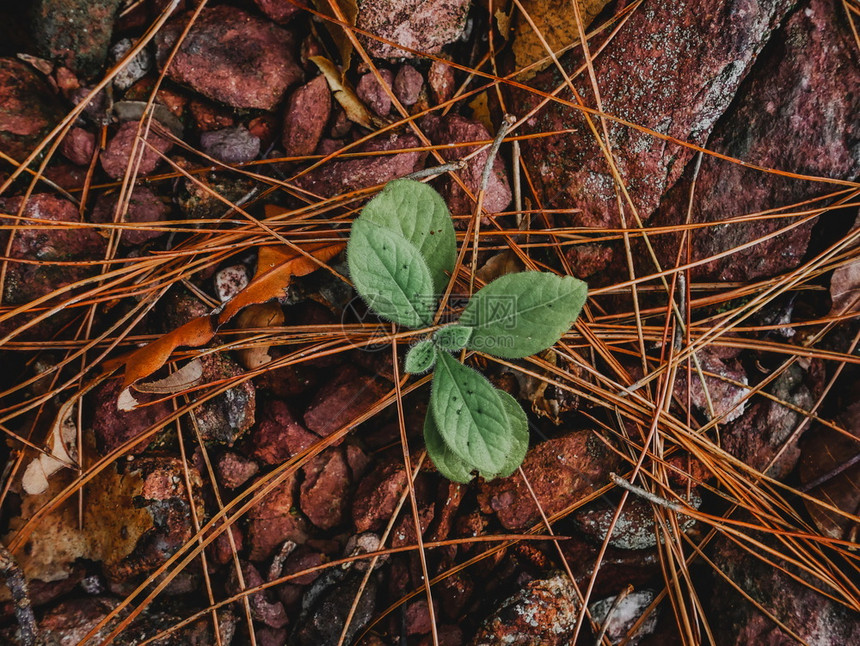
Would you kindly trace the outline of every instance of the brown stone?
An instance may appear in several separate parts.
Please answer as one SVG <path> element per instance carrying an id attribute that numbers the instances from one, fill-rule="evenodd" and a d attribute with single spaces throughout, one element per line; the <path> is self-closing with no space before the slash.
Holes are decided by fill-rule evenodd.
<path id="1" fill-rule="evenodd" d="M 147 133 L 145 127 L 134 121 L 128 121 L 122 124 L 100 155 L 100 161 L 103 169 L 111 178 L 118 179 L 123 177 L 132 160 L 132 152 L 136 150 L 134 158 L 134 162 L 138 177 L 152 173 L 162 160 L 155 150 L 165 154 L 173 146 L 169 140 L 158 135 L 151 129 Z M 141 134 L 149 145 L 139 142 L 135 145 L 139 126 Z"/>
<path id="2" fill-rule="evenodd" d="M 458 146 L 454 148 L 446 148 L 446 144 L 461 144 L 473 141 L 488 141 L 494 138 L 482 123 L 454 114 L 443 117 L 429 116 L 422 121 L 422 126 L 433 144 L 444 146 L 440 152 L 446 160 L 459 159 L 471 154 L 482 146 Z M 494 161 L 493 170 L 490 174 L 482 207 L 489 213 L 496 213 L 504 210 L 511 202 L 512 194 L 504 164 L 498 156 Z M 441 180 L 440 191 L 446 199 L 449 209 L 453 215 L 467 215 L 472 213 L 475 207 L 475 203 L 458 184 L 447 176 Z M 480 188 L 482 176 L 488 159 L 489 151 L 485 150 L 470 159 L 465 168 L 457 172 L 473 197 L 477 197 Z"/>
<path id="3" fill-rule="evenodd" d="M 285 115 L 282 142 L 287 156 L 292 157 L 312 155 L 317 148 L 325 126 L 328 121 L 331 109 L 331 93 L 325 77 L 320 75 L 297 89 L 290 97 Z"/>
<path id="4" fill-rule="evenodd" d="M 121 222 L 130 224 L 158 222 L 168 219 L 169 207 L 151 190 L 144 186 L 135 186 L 131 195 L 128 199 L 127 209 L 121 215 Z M 94 222 L 103 223 L 113 223 L 117 204 L 118 193 L 105 193 L 98 197 L 91 216 Z M 119 234 L 121 243 L 132 246 L 142 244 L 149 240 L 162 236 L 166 232 L 149 228 L 123 229 Z"/>
<path id="5" fill-rule="evenodd" d="M 358 5 L 357 27 L 379 37 L 419 52 L 436 54 L 446 44 L 457 39 L 464 29 L 470 2 L 466 0 L 362 0 Z M 403 48 L 387 44 L 372 38 L 359 35 L 369 54 L 379 58 L 391 58 L 412 57 L 416 55 Z"/>
<path id="6" fill-rule="evenodd" d="M 247 539 L 249 546 L 248 558 L 253 561 L 263 561 L 269 559 L 282 544 L 288 540 L 301 544 L 307 539 L 306 523 L 301 517 L 293 512 L 293 508 L 296 485 L 295 474 L 291 474 L 271 492 L 264 497 L 248 514 Z"/>
<path id="7" fill-rule="evenodd" d="M 423 164 L 427 154 L 424 150 L 409 150 L 419 148 L 421 144 L 417 137 L 409 134 L 394 134 L 383 139 L 377 138 L 350 151 L 351 152 L 376 152 L 392 150 L 405 150 L 404 152 L 338 161 L 333 161 L 304 175 L 296 180 L 297 184 L 303 188 L 325 197 L 330 197 L 346 192 L 383 184 L 423 168 Z"/>
<path id="8" fill-rule="evenodd" d="M 0 58 L 0 150 L 18 161 L 23 161 L 35 148 L 45 134 L 60 121 L 62 111 L 55 95 L 47 81 L 31 67 L 23 62 L 12 58 Z"/>
<path id="9" fill-rule="evenodd" d="M 766 168 L 837 179 L 854 180 L 860 173 L 860 155 L 856 144 L 860 138 L 860 72 L 854 39 L 840 4 L 830 0 L 807 0 L 795 11 L 761 56 L 729 113 L 719 122 L 708 142 L 708 149 Z M 746 222 L 731 223 L 732 218 L 795 204 L 837 190 L 836 186 L 768 174 L 705 155 L 696 182 L 692 223 L 711 223 L 725 221 L 730 223 L 691 232 L 692 261 L 702 261 L 795 224 L 796 218 L 759 218 Z M 700 280 L 749 281 L 774 275 L 798 266 L 805 256 L 814 220 L 770 239 L 693 268 L 693 275 Z M 686 221 L 691 179 L 686 177 L 669 196 L 654 221 L 655 225 L 675 224 Z M 674 263 L 679 243 L 678 236 L 659 236 L 657 248 L 663 263 Z"/>
<path id="10" fill-rule="evenodd" d="M 380 529 L 390 518 L 395 509 L 406 484 L 406 475 L 402 464 L 396 461 L 390 461 L 382 464 L 371 470 L 360 482 L 355 495 L 352 511 L 353 521 L 358 532 L 363 532 Z"/>
<path id="11" fill-rule="evenodd" d="M 301 79 L 302 73 L 294 58 L 295 45 L 291 34 L 270 22 L 261 19 L 229 6 L 219 6 L 204 9 L 183 42 L 167 73 L 170 78 L 212 99 L 239 108 L 254 108 L 271 110 L 280 102 L 289 86 Z M 157 58 L 161 66 L 181 33 L 188 16 L 167 24 L 156 37 Z"/>
<path id="12" fill-rule="evenodd" d="M 704 145 L 717 121 L 729 106 L 741 82 L 776 27 L 795 0 L 682 0 L 657 0 L 634 12 L 593 63 L 604 112 L 686 142 Z M 613 178 L 607 162 L 580 110 L 552 101 L 528 121 L 523 132 L 569 131 L 523 143 L 523 155 L 544 207 L 582 209 L 568 219 L 571 226 L 602 227 L 620 226 Z M 658 205 L 663 193 L 677 181 L 695 152 L 615 122 L 608 122 L 609 141 L 616 163 L 640 216 L 646 221 Z M 543 98 L 519 92 L 510 105 L 514 114 L 524 115 Z M 562 84 L 562 78 L 552 69 L 537 76 L 531 84 L 544 91 L 551 91 Z M 589 266 L 576 257 L 574 246 L 570 262 L 579 275 L 602 270 L 611 260 L 611 256 Z M 575 84 L 587 106 L 595 106 L 588 75 L 582 75 Z M 560 58 L 563 68 L 571 71 L 580 65 L 581 50 L 573 50 Z M 563 91 L 561 98 L 576 103 L 568 91 Z M 627 210 L 628 226 L 633 217 Z"/>
<path id="13" fill-rule="evenodd" d="M 573 431 L 565 436 L 546 441 L 530 449 L 523 463 L 522 468 L 545 514 L 550 516 L 607 483 L 609 472 L 616 468 L 617 459 L 591 431 Z M 517 473 L 512 476 L 487 482 L 481 484 L 478 499 L 483 513 L 495 513 L 502 525 L 509 530 L 523 530 L 540 520 L 540 514 L 522 477 Z"/>
<path id="14" fill-rule="evenodd" d="M 320 529 L 330 529 L 342 523 L 349 506 L 351 480 L 348 467 L 341 448 L 328 449 L 314 458 L 303 467 L 304 479 L 301 485 L 299 499 L 301 509 L 312 523 Z"/>
<path id="15" fill-rule="evenodd" d="M 251 445 L 252 455 L 266 464 L 273 465 L 280 464 L 309 447 L 319 438 L 304 427 L 293 414 L 287 404 L 279 400 L 273 400 L 266 403 L 263 409 L 259 423 L 251 432 Z"/>
<path id="16" fill-rule="evenodd" d="M 95 146 L 95 135 L 92 133 L 80 127 L 72 127 L 63 139 L 60 146 L 60 152 L 68 159 L 75 164 L 81 166 L 86 166 L 91 162 Z"/>
<path id="17" fill-rule="evenodd" d="M 331 381 L 322 388 L 313 399 L 304 414 L 305 425 L 310 430 L 324 437 L 350 423 L 372 406 L 388 391 L 388 387 L 371 376 L 361 375 L 353 367 L 346 367 Z"/>
<path id="18" fill-rule="evenodd" d="M 369 108 L 378 115 L 384 117 L 390 112 L 392 103 L 389 95 L 381 85 L 374 72 L 366 72 L 359 80 L 356 86 L 356 94 L 361 101 Z M 378 70 L 380 76 L 389 89 L 392 87 L 393 80 L 393 76 L 391 71 L 385 68 Z"/>
<path id="19" fill-rule="evenodd" d="M 4 301 L 8 304 L 20 304 L 45 295 L 63 286 L 90 275 L 91 269 L 87 267 L 51 265 L 51 261 L 65 261 L 97 259 L 103 255 L 106 245 L 106 240 L 92 228 L 64 228 L 52 230 L 38 229 L 38 222 L 79 222 L 80 218 L 75 204 L 49 194 L 39 194 L 30 195 L 22 211 L 22 216 L 32 220 L 20 222 L 21 228 L 15 230 L 9 253 L 10 258 L 5 279 Z M 0 212 L 15 215 L 21 209 L 22 197 L 0 198 Z M 9 231 L 0 231 L 0 245 L 6 246 L 9 237 Z M 0 224 L 8 226 L 14 224 L 8 217 L 0 217 Z M 40 260 L 38 263 L 16 263 L 13 259 Z"/>

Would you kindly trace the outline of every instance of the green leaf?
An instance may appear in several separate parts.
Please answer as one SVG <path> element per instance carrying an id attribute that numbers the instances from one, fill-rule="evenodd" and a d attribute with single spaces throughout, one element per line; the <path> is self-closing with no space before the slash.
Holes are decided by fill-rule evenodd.
<path id="1" fill-rule="evenodd" d="M 459 324 L 451 324 L 436 331 L 433 336 L 433 341 L 439 349 L 453 352 L 464 348 L 468 342 L 473 329 Z"/>
<path id="2" fill-rule="evenodd" d="M 527 357 L 554 345 L 573 325 L 586 299 L 587 284 L 570 276 L 558 276 L 553 273 L 529 271 L 501 276 L 477 292 L 467 305 L 459 322 L 474 329 L 467 347 L 495 356 L 510 359 Z"/>
<path id="3" fill-rule="evenodd" d="M 360 218 L 353 222 L 350 238 L 347 247 L 347 259 L 351 277 L 358 292 L 378 315 L 408 327 L 421 327 L 431 324 L 435 304 L 433 285 L 428 268 L 421 254 L 415 246 L 399 234 Z"/>
<path id="4" fill-rule="evenodd" d="M 448 281 L 447 272 L 452 272 L 456 261 L 456 238 L 450 214 L 442 197 L 429 185 L 409 179 L 400 179 L 389 182 L 381 192 L 365 206 L 359 218 L 400 234 L 419 250 L 427 263 L 436 293 L 443 291 Z"/>
<path id="5" fill-rule="evenodd" d="M 465 484 L 473 479 L 472 468 L 451 451 L 440 434 L 430 410 L 425 416 L 424 429 L 424 435 L 425 445 L 429 456 L 441 475 L 449 480 Z"/>
<path id="6" fill-rule="evenodd" d="M 508 429 L 508 419 L 506 409 L 498 392 L 484 376 L 462 364 L 446 352 L 437 350 L 437 360 L 431 389 L 430 410 L 440 434 L 453 453 L 467 464 L 487 473 L 500 473 L 507 464 L 512 446 L 512 436 Z"/>
<path id="7" fill-rule="evenodd" d="M 413 374 L 427 372 L 434 364 L 436 360 L 436 348 L 430 339 L 421 341 L 409 349 L 405 359 L 405 371 Z"/>
<path id="8" fill-rule="evenodd" d="M 496 477 L 507 477 L 514 473 L 524 460 L 529 446 L 529 437 L 528 420 L 525 412 L 517 400 L 507 392 L 501 390 L 497 390 L 507 414 L 512 441 L 512 447 L 507 461 Z M 495 476 L 489 476 L 482 473 L 486 480 Z"/>

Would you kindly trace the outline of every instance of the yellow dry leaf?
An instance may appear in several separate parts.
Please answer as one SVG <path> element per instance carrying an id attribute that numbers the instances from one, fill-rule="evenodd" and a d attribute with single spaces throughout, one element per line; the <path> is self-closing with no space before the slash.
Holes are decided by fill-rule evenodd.
<path id="1" fill-rule="evenodd" d="M 524 10 L 549 46 L 555 52 L 579 41 L 579 34 L 572 6 L 572 0 L 518 0 L 522 10 L 517 11 L 512 45 L 517 67 L 521 69 L 549 55 L 535 30 L 523 14 Z M 576 0 L 579 8 L 584 28 L 588 26 L 608 2 L 608 0 Z M 551 60 L 519 76 L 518 80 L 528 79 L 551 64 Z"/>
<path id="2" fill-rule="evenodd" d="M 344 79 L 337 67 L 329 60 L 322 56 L 313 56 L 308 59 L 315 63 L 325 77 L 336 101 L 343 107 L 347 117 L 350 121 L 369 129 L 373 129 L 373 118 L 370 112 L 357 96 L 354 91 Z"/>
<path id="3" fill-rule="evenodd" d="M 326 20 L 324 23 L 339 52 L 343 69 L 349 69 L 353 46 L 343 26 L 334 22 Z M 334 0 L 344 16 L 349 26 L 355 27 L 358 10 L 356 0 Z M 332 0 L 313 0 L 314 7 L 322 14 L 336 19 L 335 14 L 331 7 Z"/>

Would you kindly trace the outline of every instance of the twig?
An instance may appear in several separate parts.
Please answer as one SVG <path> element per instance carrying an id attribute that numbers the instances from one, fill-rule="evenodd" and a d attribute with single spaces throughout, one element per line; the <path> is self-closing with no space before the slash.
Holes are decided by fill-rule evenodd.
<path id="1" fill-rule="evenodd" d="M 480 193 L 485 192 L 496 156 L 505 136 L 516 122 L 516 117 L 506 113 L 501 123 L 489 151 L 482 175 L 480 187 Z"/>
<path id="2" fill-rule="evenodd" d="M 25 646 L 37 646 L 37 627 L 24 577 L 19 565 L 4 544 L 0 543 L 0 572 L 6 580 L 14 604 L 16 617 L 21 631 L 21 643 Z"/>
<path id="3" fill-rule="evenodd" d="M 409 179 L 416 180 L 441 174 L 452 171 L 461 170 L 465 167 L 467 162 L 462 159 L 440 165 L 416 171 L 410 174 L 404 176 L 404 179 Z"/>
<path id="4" fill-rule="evenodd" d="M 617 485 L 655 504 L 662 506 L 679 513 L 684 513 L 684 507 L 676 503 L 670 501 L 651 493 L 646 490 L 635 485 L 614 473 L 610 473 L 610 479 Z"/>
<path id="5" fill-rule="evenodd" d="M 607 631 L 613 614 L 617 609 L 621 603 L 633 590 L 633 586 L 629 583 L 615 598 L 604 619 L 602 628 L 595 642 L 595 646 L 600 646 Z"/>

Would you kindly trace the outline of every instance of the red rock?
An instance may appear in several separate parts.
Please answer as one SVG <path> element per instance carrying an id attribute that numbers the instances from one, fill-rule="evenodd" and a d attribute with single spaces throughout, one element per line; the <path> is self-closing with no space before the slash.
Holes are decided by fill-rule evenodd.
<path id="1" fill-rule="evenodd" d="M 261 150 L 267 150 L 271 146 L 275 139 L 277 126 L 277 121 L 273 114 L 264 114 L 249 121 L 247 127 L 249 132 L 260 140 L 260 144 Z"/>
<path id="2" fill-rule="evenodd" d="M 551 439 L 529 449 L 522 467 L 546 515 L 552 515 L 605 484 L 608 479 L 609 472 L 616 468 L 617 458 L 588 430 L 572 432 L 562 437 Z M 515 531 L 525 529 L 540 520 L 540 514 L 521 476 L 517 473 L 510 477 L 481 483 L 478 498 L 483 513 L 495 513 L 502 525 L 507 529 Z"/>
<path id="3" fill-rule="evenodd" d="M 208 101 L 197 99 L 191 99 L 187 104 L 198 130 L 202 132 L 207 132 L 231 127 L 235 124 L 235 120 L 231 112 L 224 108 Z"/>
<path id="4" fill-rule="evenodd" d="M 45 134 L 60 121 L 62 111 L 51 87 L 33 68 L 23 62 L 13 58 L 0 58 L 0 149 L 18 161 L 23 161 L 35 148 Z"/>
<path id="5" fill-rule="evenodd" d="M 452 67 L 439 60 L 434 60 L 431 65 L 427 75 L 427 80 L 430 87 L 431 96 L 435 104 L 440 104 L 450 100 L 453 96 L 456 89 L 454 71 Z"/>
<path id="6" fill-rule="evenodd" d="M 281 601 L 271 601 L 267 591 L 259 591 L 248 595 L 251 614 L 254 619 L 269 627 L 277 629 L 282 628 L 290 622 Z M 244 581 L 244 589 L 255 587 L 260 585 L 264 582 L 258 570 L 251 563 L 241 562 L 241 569 Z M 233 594 L 239 594 L 243 589 L 239 582 L 235 569 L 231 569 L 227 588 Z"/>
<path id="7" fill-rule="evenodd" d="M 320 75 L 299 88 L 290 97 L 284 121 L 282 142 L 287 156 L 304 156 L 313 154 L 318 145 L 331 111 L 331 93 L 325 77 Z"/>
<path id="8" fill-rule="evenodd" d="M 111 37 L 115 15 L 119 6 L 122 4 L 121 0 L 40 0 L 33 4 L 32 24 L 34 38 L 42 55 L 48 58 L 62 62 L 66 67 L 85 76 L 93 76 L 99 73 L 104 65 Z"/>
<path id="9" fill-rule="evenodd" d="M 348 366 L 318 392 L 309 405 L 304 415 L 305 424 L 308 429 L 323 437 L 327 436 L 350 422 L 372 406 L 387 392 L 388 388 L 373 377 L 359 374 L 357 370 Z"/>
<path id="10" fill-rule="evenodd" d="M 433 54 L 438 53 L 444 45 L 457 39 L 463 31 L 470 4 L 468 0 L 378 0 L 360 3 L 357 19 L 357 27 L 379 37 L 393 42 L 403 47 L 393 46 L 362 35 L 358 37 L 371 56 L 381 58 L 391 58 L 412 57 L 416 55 L 401 47 Z"/>
<path id="11" fill-rule="evenodd" d="M 426 599 L 421 599 L 407 605 L 405 615 L 406 635 L 423 635 L 431 632 L 431 625 L 430 616 Z"/>
<path id="12" fill-rule="evenodd" d="M 240 487 L 259 471 L 259 466 L 252 460 L 231 451 L 227 451 L 219 456 L 216 462 L 216 472 L 218 476 L 219 483 L 228 488 L 232 489 Z"/>
<path id="13" fill-rule="evenodd" d="M 211 545 L 207 553 L 217 563 L 223 565 L 232 563 L 234 555 L 230 540 L 232 534 L 232 542 L 237 554 L 242 551 L 244 544 L 244 538 L 240 528 L 234 524 L 227 530 L 218 535 Z"/>
<path id="14" fill-rule="evenodd" d="M 332 125 L 329 133 L 332 138 L 336 140 L 345 138 L 352 130 L 352 123 L 347 116 L 345 111 L 338 105 L 335 108 L 335 113 L 334 117 L 331 121 Z M 318 154 L 329 154 L 345 145 L 341 142 L 328 142 L 327 148 L 323 153 L 322 149 L 323 145 L 327 140 L 323 139 L 320 145 Z"/>
<path id="15" fill-rule="evenodd" d="M 201 136 L 201 148 L 204 153 L 227 164 L 234 164 L 247 162 L 256 159 L 260 152 L 261 143 L 259 138 L 250 133 L 248 129 L 241 126 L 240 127 L 204 132 Z"/>
<path id="16" fill-rule="evenodd" d="M 198 470 L 173 457 L 137 457 L 125 470 L 130 477 L 140 477 L 142 481 L 139 491 L 133 499 L 136 508 L 144 508 L 151 516 L 152 528 L 142 534 L 130 555 L 116 561 L 104 561 L 104 571 L 109 580 L 121 583 L 150 572 L 162 564 L 194 536 L 194 528 L 186 483 L 186 472 L 191 485 L 194 499 L 200 500 L 202 481 Z M 195 511 L 199 518 L 203 512 L 202 508 Z"/>
<path id="17" fill-rule="evenodd" d="M 76 165 L 70 164 L 53 164 L 45 169 L 44 176 L 55 183 L 59 186 L 69 191 L 79 191 L 86 184 L 87 169 Z"/>
<path id="18" fill-rule="evenodd" d="M 251 432 L 251 438 L 252 455 L 266 464 L 273 465 L 281 464 L 293 456 L 306 449 L 320 438 L 306 430 L 293 414 L 285 402 L 278 400 L 273 400 L 266 403 L 261 415 L 260 422 Z"/>
<path id="19" fill-rule="evenodd" d="M 860 66 L 855 55 L 856 47 L 850 27 L 841 19 L 842 5 L 831 0 L 816 0 L 804 2 L 773 37 L 773 44 L 764 51 L 732 109 L 715 128 L 707 148 L 757 165 L 803 174 L 852 180 L 860 174 L 860 158 L 855 151 L 860 132 Z M 697 223 L 715 222 L 792 204 L 831 192 L 832 186 L 766 174 L 705 156 L 697 179 L 692 222 Z M 777 274 L 798 266 L 805 255 L 814 222 L 809 222 L 777 237 L 696 267 L 692 273 L 701 280 L 750 281 Z M 711 227 L 691 236 L 693 261 L 702 260 L 789 226 L 793 219 L 758 219 L 750 222 Z M 667 198 L 668 205 L 654 220 L 655 224 L 684 222 L 689 198 L 689 181 L 684 181 Z M 664 238 L 658 247 L 661 258 L 674 262 L 678 244 L 674 235 Z"/>
<path id="20" fill-rule="evenodd" d="M 612 547 L 622 550 L 647 550 L 656 546 L 658 539 L 654 524 L 654 514 L 650 503 L 640 498 L 629 497 L 614 527 L 609 543 Z M 574 513 L 574 521 L 577 527 L 596 544 L 602 544 L 606 537 L 610 525 L 618 507 L 603 500 L 599 500 Z M 679 515 L 679 524 L 681 531 L 687 531 L 693 526 L 694 520 L 687 516 Z M 691 505 L 697 509 L 701 504 L 701 497 L 694 488 L 690 495 Z"/>
<path id="21" fill-rule="evenodd" d="M 345 445 L 346 459 L 348 465 L 352 476 L 353 481 L 357 481 L 363 475 L 370 463 L 370 458 L 362 449 L 357 446 L 350 444 Z"/>
<path id="22" fill-rule="evenodd" d="M 795 1 L 749 2 L 745 0 L 657 0 L 640 13 L 635 11 L 593 63 L 605 112 L 687 142 L 704 145 L 717 120 L 729 106 L 743 78 L 772 33 Z M 613 180 L 606 161 L 580 111 L 552 101 L 528 122 L 522 133 L 575 129 L 565 134 L 522 143 L 523 155 L 545 207 L 582 209 L 570 217 L 569 226 L 605 227 L 620 226 Z M 646 221 L 658 205 L 663 193 L 678 180 L 694 152 L 611 121 L 608 126 L 610 143 L 620 173 L 642 218 Z M 524 115 L 542 99 L 522 92 L 511 103 L 513 114 Z M 552 69 L 537 76 L 531 85 L 545 91 L 556 88 L 562 81 Z M 595 105 L 586 74 L 575 84 L 587 105 Z M 579 66 L 582 52 L 571 52 L 561 57 L 562 66 L 569 70 Z M 574 253 L 571 262 L 579 275 L 585 275 Z M 594 264 L 586 269 L 599 272 L 606 265 Z"/>
<path id="23" fill-rule="evenodd" d="M 158 222 L 168 219 L 169 207 L 151 190 L 144 186 L 135 186 L 128 202 L 127 210 L 122 216 L 122 222 L 129 223 L 141 223 Z M 104 223 L 113 223 L 117 203 L 118 193 L 104 193 L 98 197 L 91 216 L 93 222 Z M 120 241 L 126 245 L 140 245 L 150 240 L 161 236 L 166 232 L 148 228 L 122 229 Z"/>
<path id="24" fill-rule="evenodd" d="M 787 449 L 783 446 L 801 420 L 801 414 L 777 402 L 782 401 L 793 405 L 801 410 L 810 410 L 814 402 L 814 397 L 805 383 L 805 373 L 796 365 L 792 365 L 765 390 L 776 397 L 776 401 L 769 399 L 755 399 L 744 415 L 720 430 L 721 445 L 723 449 L 757 470 L 763 470 L 780 451 L 780 459 L 766 472 L 771 477 L 782 479 L 793 470 L 800 456 L 799 441 L 802 435 L 793 437 Z"/>
<path id="25" fill-rule="evenodd" d="M 359 80 L 356 86 L 356 93 L 359 99 L 369 108 L 378 115 L 384 117 L 390 112 L 392 103 L 389 95 L 383 88 L 373 72 L 366 72 Z M 387 86 L 391 89 L 393 81 L 393 76 L 390 70 L 384 68 L 379 70 L 379 75 Z"/>
<path id="26" fill-rule="evenodd" d="M 579 609 L 576 590 L 565 574 L 558 574 L 549 579 L 532 581 L 511 597 L 502 602 L 491 616 L 487 618 L 471 642 L 471 646 L 493 646 L 499 644 L 514 644 L 521 645 L 540 644 L 544 646 L 566 646 L 572 640 Z"/>
<path id="27" fill-rule="evenodd" d="M 167 88 L 160 86 L 155 97 L 155 101 L 160 104 L 165 106 L 171 113 L 178 117 L 182 117 L 189 102 L 187 94 L 174 88 Z M 155 79 L 152 77 L 145 77 L 136 83 L 124 93 L 123 98 L 128 101 L 148 101 L 155 84 Z"/>
<path id="28" fill-rule="evenodd" d="M 428 473 L 419 473 L 414 483 L 415 494 L 418 511 L 418 518 L 422 536 L 424 536 L 435 517 L 436 490 L 435 485 L 435 479 L 430 477 Z M 391 534 L 391 543 L 394 548 L 405 545 L 413 545 L 417 542 L 415 521 L 411 509 L 407 508 L 406 513 L 402 513 Z"/>
<path id="29" fill-rule="evenodd" d="M 95 135 L 87 130 L 77 127 L 73 127 L 69 131 L 61 143 L 60 148 L 60 152 L 68 159 L 75 164 L 82 166 L 87 166 L 91 162 L 95 146 Z"/>
<path id="30" fill-rule="evenodd" d="M 297 179 L 296 183 L 303 188 L 325 197 L 330 197 L 346 192 L 379 185 L 411 173 L 422 168 L 427 153 L 419 150 L 408 150 L 422 146 L 417 137 L 407 134 L 393 134 L 384 139 L 375 139 L 358 147 L 350 152 L 375 152 L 391 150 L 407 150 L 393 154 L 330 162 Z"/>
<path id="31" fill-rule="evenodd" d="M 393 90 L 399 101 L 405 106 L 412 106 L 417 102 L 424 85 L 424 79 L 420 72 L 410 65 L 404 64 L 399 69 L 393 83 Z"/>
<path id="32" fill-rule="evenodd" d="M 348 467 L 341 449 L 327 449 L 303 467 L 305 477 L 300 488 L 300 507 L 311 522 L 321 529 L 330 529 L 342 523 L 348 509 L 351 480 Z"/>
<path id="33" fill-rule="evenodd" d="M 106 240 L 91 228 L 70 228 L 51 230 L 39 230 L 34 223 L 23 222 L 21 228 L 15 231 L 9 254 L 11 259 L 38 260 L 42 262 L 30 264 L 9 263 L 5 279 L 4 301 L 8 304 L 21 304 L 45 295 L 54 290 L 90 275 L 92 271 L 86 267 L 62 267 L 50 264 L 51 261 L 87 260 L 102 257 L 106 246 Z M 78 211 L 73 203 L 49 194 L 32 194 L 28 200 L 21 216 L 48 223 L 53 222 L 80 222 Z M 0 213 L 17 214 L 21 207 L 22 197 L 0 198 Z M 0 231 L 0 245 L 5 249 L 9 236 L 8 231 Z M 8 226 L 15 223 L 6 217 L 0 217 L 0 224 Z"/>
<path id="34" fill-rule="evenodd" d="M 149 147 L 140 142 L 137 147 L 134 146 L 137 136 L 139 124 L 135 121 L 129 121 L 122 124 L 100 155 L 100 161 L 103 169 L 111 178 L 118 179 L 123 178 L 131 161 L 132 150 L 136 148 L 134 165 L 142 148 L 143 151 L 137 170 L 137 176 L 144 176 L 152 173 L 161 161 L 159 155 Z M 145 140 L 153 147 L 162 153 L 169 151 L 172 146 L 171 142 L 151 130 L 145 135 Z M 141 134 L 143 135 L 145 131 L 142 127 Z"/>
<path id="35" fill-rule="evenodd" d="M 457 625 L 441 625 L 437 627 L 438 646 L 460 646 L 464 643 L 464 639 L 462 631 Z M 418 646 L 433 646 L 433 641 L 432 636 L 426 636 L 419 642 Z"/>
<path id="36" fill-rule="evenodd" d="M 269 559 L 287 539 L 297 543 L 303 543 L 307 537 L 305 520 L 293 513 L 293 507 L 296 484 L 295 474 L 286 477 L 283 483 L 279 485 L 248 512 L 247 540 L 249 547 L 249 559 L 253 561 L 263 561 Z"/>
<path id="37" fill-rule="evenodd" d="M 493 138 L 484 125 L 478 121 L 452 114 L 444 117 L 429 116 L 422 121 L 422 126 L 433 143 L 438 145 L 457 144 L 472 141 L 485 141 Z M 511 201 L 512 195 L 506 171 L 502 160 L 497 157 L 493 165 L 493 171 L 490 175 L 484 200 L 483 207 L 490 213 L 502 212 Z M 441 184 L 441 191 L 452 214 L 457 215 L 472 214 L 475 205 L 458 184 L 446 177 Z M 487 149 L 468 161 L 466 167 L 458 173 L 474 197 L 477 196 L 489 153 Z M 443 148 L 440 152 L 446 160 L 459 159 L 477 150 L 480 146 L 459 147 L 451 149 Z"/>
<path id="38" fill-rule="evenodd" d="M 218 6 L 204 9 L 185 39 L 167 73 L 170 78 L 210 98 L 238 108 L 254 108 L 271 110 L 281 101 L 287 88 L 301 78 L 302 73 L 294 58 L 294 42 L 291 34 L 271 23 L 229 6 Z M 156 35 L 157 59 L 161 66 L 183 29 L 186 17 L 170 23 Z"/>
<path id="39" fill-rule="evenodd" d="M 860 620 L 857 613 L 815 590 L 822 582 L 779 559 L 777 568 L 771 563 L 763 562 L 729 540 L 723 539 L 715 542 L 713 559 L 716 566 L 747 594 L 776 618 L 804 643 L 812 643 L 822 646 L 841 646 L 860 642 Z M 714 626 L 715 643 L 731 646 L 744 646 L 751 644 L 766 646 L 786 646 L 799 641 L 784 631 L 720 577 L 714 577 L 713 593 L 709 595 L 711 616 L 721 618 Z M 765 540 L 771 548 L 786 549 L 777 543 Z M 806 583 L 799 582 L 786 573 L 786 569 Z"/>
<path id="40" fill-rule="evenodd" d="M 406 485 L 406 475 L 402 464 L 394 461 L 379 465 L 368 473 L 360 482 L 354 497 L 352 512 L 353 522 L 358 532 L 363 532 L 380 529 L 388 522 L 396 507 Z"/>
<path id="41" fill-rule="evenodd" d="M 291 20 L 301 9 L 290 0 L 254 0 L 262 13 L 263 13 L 276 23 L 285 24 Z"/>
<path id="42" fill-rule="evenodd" d="M 696 355 L 703 374 L 704 382 L 697 372 L 695 362 L 691 367 L 691 399 L 693 404 L 709 418 L 714 417 L 719 418 L 724 422 L 731 422 L 742 415 L 747 404 L 741 401 L 749 394 L 747 374 L 737 359 L 723 359 L 706 349 Z M 674 394 L 685 407 L 687 400 L 687 372 L 685 368 L 678 371 L 674 389 Z M 736 385 L 720 378 L 725 378 L 744 385 Z"/>

